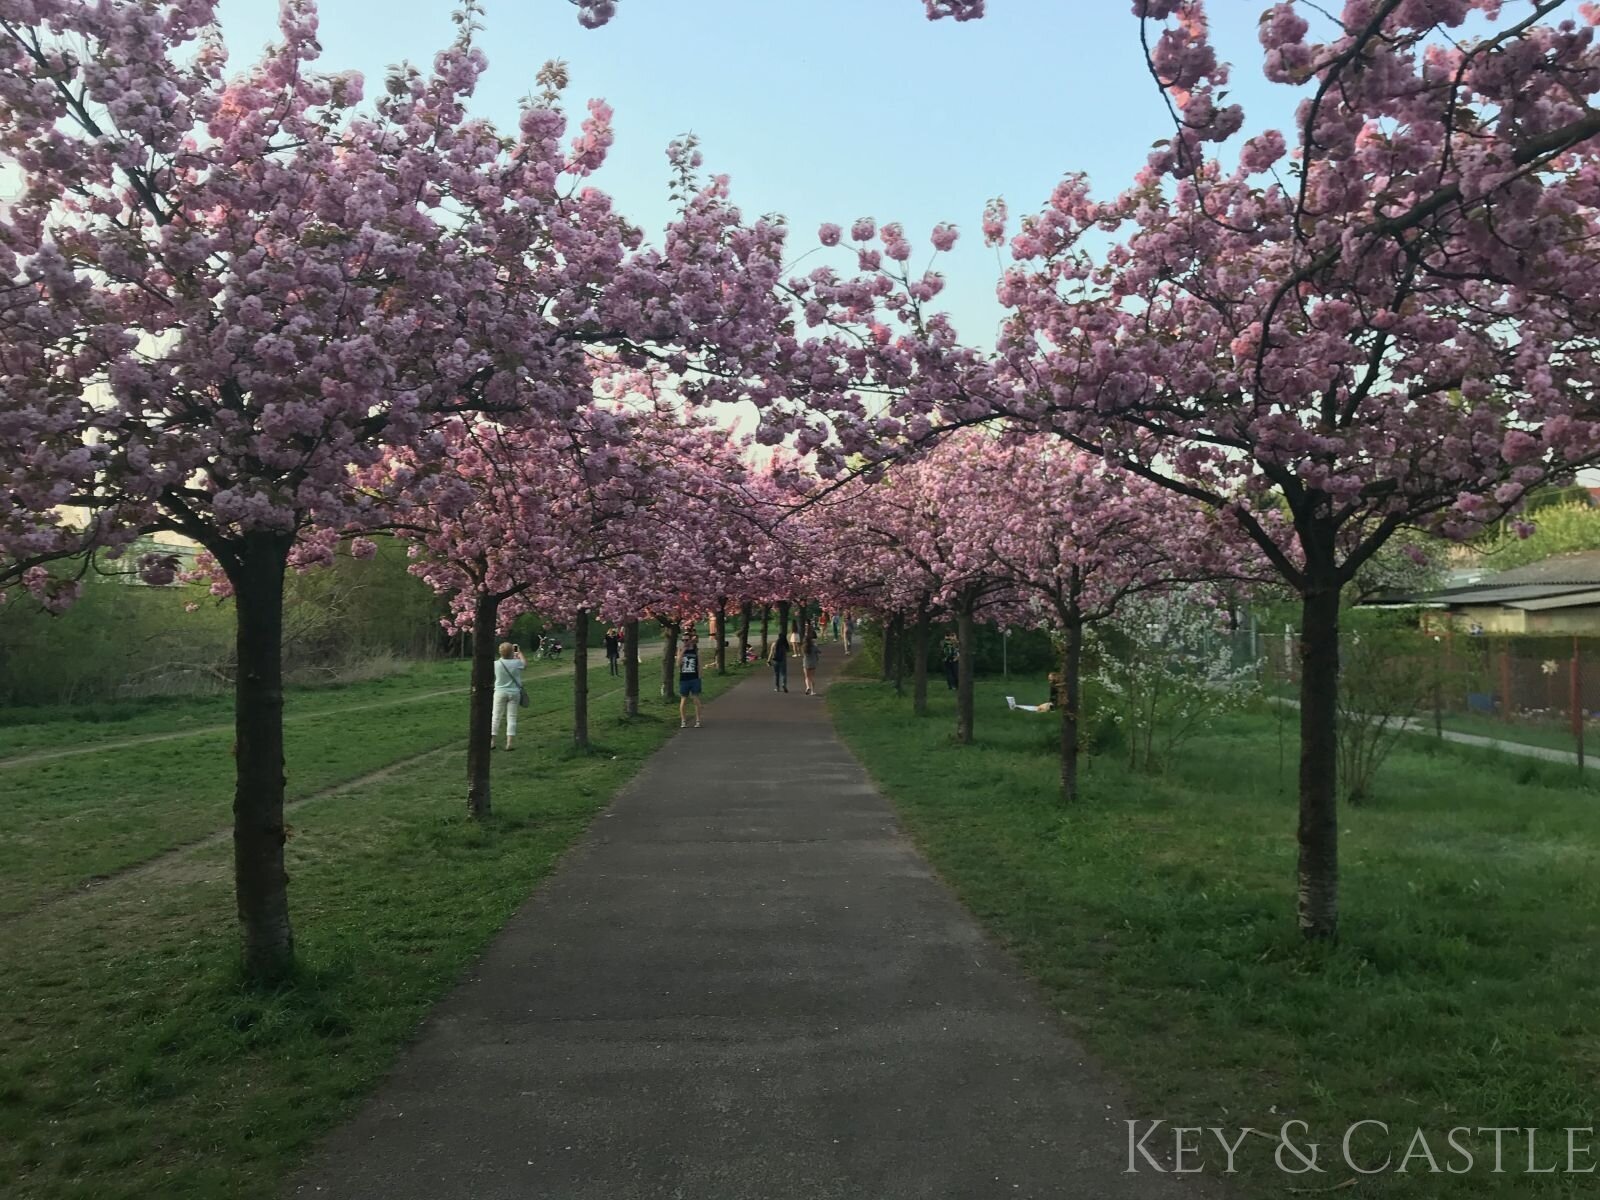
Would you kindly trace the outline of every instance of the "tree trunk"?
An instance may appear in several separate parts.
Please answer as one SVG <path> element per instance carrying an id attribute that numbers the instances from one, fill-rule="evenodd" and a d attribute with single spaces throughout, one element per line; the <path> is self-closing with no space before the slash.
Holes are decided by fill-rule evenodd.
<path id="1" fill-rule="evenodd" d="M 675 669 L 679 636 L 678 622 L 662 622 L 665 637 L 662 670 L 661 694 L 664 701 L 670 704 L 676 699 Z"/>
<path id="2" fill-rule="evenodd" d="M 1311 588 L 1302 598 L 1300 717 L 1301 727 L 1301 754 L 1299 784 L 1298 916 L 1301 933 L 1309 939 L 1329 939 L 1336 935 L 1338 922 L 1337 797 L 1337 697 L 1339 674 L 1339 586 L 1327 585 Z"/>
<path id="3" fill-rule="evenodd" d="M 496 629 L 499 601 L 491 595 L 479 595 L 475 601 L 472 643 L 473 650 L 469 704 L 469 738 L 467 750 L 468 812 L 473 818 L 483 818 L 491 812 L 491 760 L 495 662 L 497 654 Z"/>
<path id="4" fill-rule="evenodd" d="M 779 623 L 778 638 L 787 642 L 790 625 L 790 602 L 786 600 L 781 600 L 778 605 L 779 613 Z"/>
<path id="5" fill-rule="evenodd" d="M 639 623 L 637 617 L 624 622 L 624 671 L 625 687 L 624 714 L 628 717 L 636 717 L 639 712 Z"/>
<path id="6" fill-rule="evenodd" d="M 589 749 L 588 710 L 588 669 L 589 613 L 587 609 L 578 609 L 574 621 L 573 698 L 574 704 L 574 744 L 580 749 Z"/>
<path id="7" fill-rule="evenodd" d="M 718 596 L 717 601 L 717 610 L 715 616 L 715 661 L 717 674 L 721 676 L 726 674 L 726 620 L 727 596 Z"/>
<path id="8" fill-rule="evenodd" d="M 749 601 L 745 601 L 741 604 L 740 615 L 739 645 L 738 662 L 741 667 L 747 662 L 753 611 L 753 604 Z"/>
<path id="9" fill-rule="evenodd" d="M 763 604 L 761 627 L 760 658 L 765 662 L 770 651 L 769 634 L 769 625 L 771 614 L 772 604 Z"/>
<path id="10" fill-rule="evenodd" d="M 974 725 L 973 616 L 974 600 L 964 596 L 959 604 L 957 630 L 959 658 L 958 664 L 957 713 L 956 740 L 958 744 L 972 744 Z"/>
<path id="11" fill-rule="evenodd" d="M 1062 795 L 1066 802 L 1078 800 L 1078 769 L 1079 763 L 1081 672 L 1083 634 L 1082 621 L 1075 613 L 1066 620 L 1066 640 L 1062 651 L 1060 695 L 1050 697 L 1060 705 L 1061 720 L 1060 739 Z"/>
<path id="12" fill-rule="evenodd" d="M 233 548 L 230 577 L 235 596 L 237 653 L 234 830 L 235 891 L 243 942 L 243 964 L 246 977 L 254 983 L 271 984 L 286 978 L 294 967 L 294 942 L 288 907 L 284 815 L 285 774 L 282 682 L 283 586 L 291 535 L 255 533 L 245 535 Z"/>
<path id="13" fill-rule="evenodd" d="M 897 613 L 890 623 L 894 652 L 893 678 L 896 695 L 902 697 L 905 668 L 904 639 L 904 619 Z"/>
<path id="14" fill-rule="evenodd" d="M 917 619 L 913 667 L 913 711 L 916 716 L 927 716 L 928 668 L 931 634 L 931 618 L 928 606 L 926 601 L 919 604 Z"/>
<path id="15" fill-rule="evenodd" d="M 882 633 L 882 661 L 880 665 L 880 681 L 885 682 L 890 681 L 892 674 L 892 659 L 894 652 L 894 626 L 891 618 L 880 616 L 879 622 Z"/>

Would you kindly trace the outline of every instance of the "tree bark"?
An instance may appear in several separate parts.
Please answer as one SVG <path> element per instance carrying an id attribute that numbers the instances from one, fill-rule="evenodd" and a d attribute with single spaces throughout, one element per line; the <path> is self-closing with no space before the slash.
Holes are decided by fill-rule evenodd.
<path id="1" fill-rule="evenodd" d="M 1321 940 L 1336 937 L 1338 922 L 1337 732 L 1337 696 L 1340 665 L 1338 644 L 1340 587 L 1326 583 L 1310 588 L 1302 598 L 1300 715 L 1301 737 L 1299 792 L 1298 920 L 1305 938 Z"/>
<path id="2" fill-rule="evenodd" d="M 273 984 L 290 975 L 294 965 L 294 942 L 288 907 L 284 813 L 285 773 L 282 688 L 283 584 L 292 536 L 252 532 L 235 543 L 227 561 L 236 605 L 236 783 L 233 813 L 236 905 L 243 939 L 243 965 L 246 978 L 257 984 Z"/>
<path id="3" fill-rule="evenodd" d="M 574 744 L 580 749 L 589 749 L 588 708 L 588 669 L 589 613 L 587 609 L 578 609 L 574 619 L 573 698 L 574 704 Z"/>
<path id="4" fill-rule="evenodd" d="M 974 678 L 973 665 L 974 599 L 964 595 L 959 602 L 957 628 L 959 656 L 958 670 L 956 743 L 972 744 L 974 732 Z"/>
<path id="5" fill-rule="evenodd" d="M 495 596 L 480 594 L 475 601 L 473 622 L 471 682 L 469 702 L 469 737 L 467 750 L 468 814 L 475 818 L 483 818 L 491 812 L 491 761 L 494 684 L 494 665 L 497 653 L 496 630 L 499 602 Z"/>
<path id="6" fill-rule="evenodd" d="M 662 670 L 661 694 L 664 701 L 669 704 L 676 700 L 676 683 L 674 674 L 676 663 L 679 634 L 678 622 L 662 622 L 665 637 Z"/>
<path id="7" fill-rule="evenodd" d="M 768 603 L 763 605 L 761 627 L 760 658 L 765 662 L 770 651 L 769 636 L 769 624 L 771 615 L 772 605 Z"/>
<path id="8" fill-rule="evenodd" d="M 749 600 L 741 603 L 740 614 L 739 645 L 738 662 L 742 667 L 746 662 L 748 657 L 753 610 L 753 604 Z"/>
<path id="9" fill-rule="evenodd" d="M 1076 614 L 1069 614 L 1065 622 L 1066 636 L 1061 658 L 1061 674 L 1060 695 L 1050 698 L 1059 703 L 1061 716 L 1060 741 L 1062 795 L 1066 802 L 1076 801 L 1079 795 L 1078 778 L 1079 763 L 1081 672 L 1083 629 L 1081 618 Z"/>
<path id="10" fill-rule="evenodd" d="M 926 716 L 928 709 L 928 663 L 931 635 L 931 616 L 925 599 L 919 605 L 917 617 L 913 669 L 913 711 L 916 716 Z"/>
<path id="11" fill-rule="evenodd" d="M 639 622 L 637 617 L 624 622 L 624 675 L 625 685 L 624 714 L 628 717 L 636 717 L 639 712 Z"/>
<path id="12" fill-rule="evenodd" d="M 726 624 L 727 596 L 718 596 L 714 631 L 715 641 L 715 661 L 717 674 L 721 676 L 726 674 Z"/>

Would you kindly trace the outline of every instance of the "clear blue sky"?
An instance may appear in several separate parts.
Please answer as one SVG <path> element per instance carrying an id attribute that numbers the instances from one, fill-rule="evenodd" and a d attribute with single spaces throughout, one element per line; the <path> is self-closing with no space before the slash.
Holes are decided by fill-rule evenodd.
<path id="1" fill-rule="evenodd" d="M 558 57 L 571 64 L 570 112 L 581 116 L 588 96 L 605 97 L 616 109 L 617 144 L 596 182 L 616 197 L 623 212 L 653 235 L 669 218 L 665 145 L 688 130 L 701 136 L 708 169 L 732 175 L 735 197 L 748 214 L 780 211 L 791 220 L 794 256 L 814 248 L 817 224 L 866 216 L 903 222 L 919 248 L 940 219 L 960 225 L 962 242 L 939 262 L 949 282 L 942 298 L 968 342 L 989 346 L 1001 312 L 994 298 L 996 252 L 983 248 L 978 225 L 985 200 L 1004 195 L 1014 216 L 1038 208 L 1064 171 L 1087 170 L 1097 192 L 1114 193 L 1126 185 L 1170 123 L 1160 97 L 1145 71 L 1129 0 L 991 0 L 989 17 L 973 23 L 926 22 L 919 0 L 622 0 L 618 17 L 603 30 L 583 30 L 567 0 L 486 0 L 485 46 L 491 66 L 476 109 L 509 128 L 541 62 Z M 406 58 L 424 67 L 454 33 L 448 0 L 322 0 L 322 38 L 327 68 L 362 70 L 374 95 L 387 65 Z M 1213 32 L 1224 57 L 1236 65 L 1230 97 L 1245 104 L 1250 129 L 1284 124 L 1294 97 L 1261 80 L 1255 26 L 1263 0 L 1212 0 Z M 222 0 L 223 25 L 235 64 L 241 66 L 275 35 L 276 0 Z M 836 249 L 806 260 L 851 266 L 852 257 Z"/>

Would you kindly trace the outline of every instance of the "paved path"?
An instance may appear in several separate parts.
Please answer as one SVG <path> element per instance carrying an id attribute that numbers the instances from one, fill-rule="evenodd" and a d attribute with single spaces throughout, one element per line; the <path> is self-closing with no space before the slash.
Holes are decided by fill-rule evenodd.
<path id="1" fill-rule="evenodd" d="M 1536 758 L 1545 761 L 1575 766 L 1579 765 L 1576 752 L 1446 729 L 1438 731 L 1431 720 L 1419 718 L 1398 718 L 1402 731 L 1463 745 L 1493 750 L 1517 756 Z M 1585 769 L 1600 769 L 1600 762 L 1593 753 L 1586 753 L 1583 765 Z M 1282 697 L 1269 697 L 1273 702 L 1295 709 L 1299 708 L 1298 700 Z"/>
<path id="2" fill-rule="evenodd" d="M 821 699 L 771 693 L 761 673 L 708 708 L 705 728 L 685 730 L 663 748 L 493 943 L 464 984 L 438 1007 L 366 1108 L 325 1142 L 288 1192 L 350 1200 L 628 1200 L 645 1197 L 690 1200 L 969 1200 L 1022 1197 L 1102 1199 L 1215 1195 L 1196 1181 L 1127 1173 L 1126 1116 L 1161 1117 L 1127 1111 L 1006 958 L 993 947 L 900 831 L 888 806 L 832 731 Z"/>
<path id="3" fill-rule="evenodd" d="M 1479 747 L 1520 756 L 1577 766 L 1578 760 L 1576 753 L 1537 745 L 1450 730 L 1436 731 L 1431 723 L 1410 719 L 1405 724 L 1406 732 L 1428 736 L 1463 745 Z M 1585 754 L 1584 769 L 1592 769 L 1600 765 L 1591 754 Z"/>

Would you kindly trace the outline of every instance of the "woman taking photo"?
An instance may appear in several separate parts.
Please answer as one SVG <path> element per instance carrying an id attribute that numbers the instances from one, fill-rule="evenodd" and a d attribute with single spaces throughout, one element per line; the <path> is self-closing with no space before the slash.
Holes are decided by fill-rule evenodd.
<path id="1" fill-rule="evenodd" d="M 499 647 L 499 658 L 496 662 L 491 731 L 491 746 L 503 723 L 505 728 L 504 749 L 509 751 L 514 748 L 512 743 L 517 731 L 517 718 L 523 687 L 523 677 L 526 661 L 519 647 L 511 642 L 502 642 Z"/>

